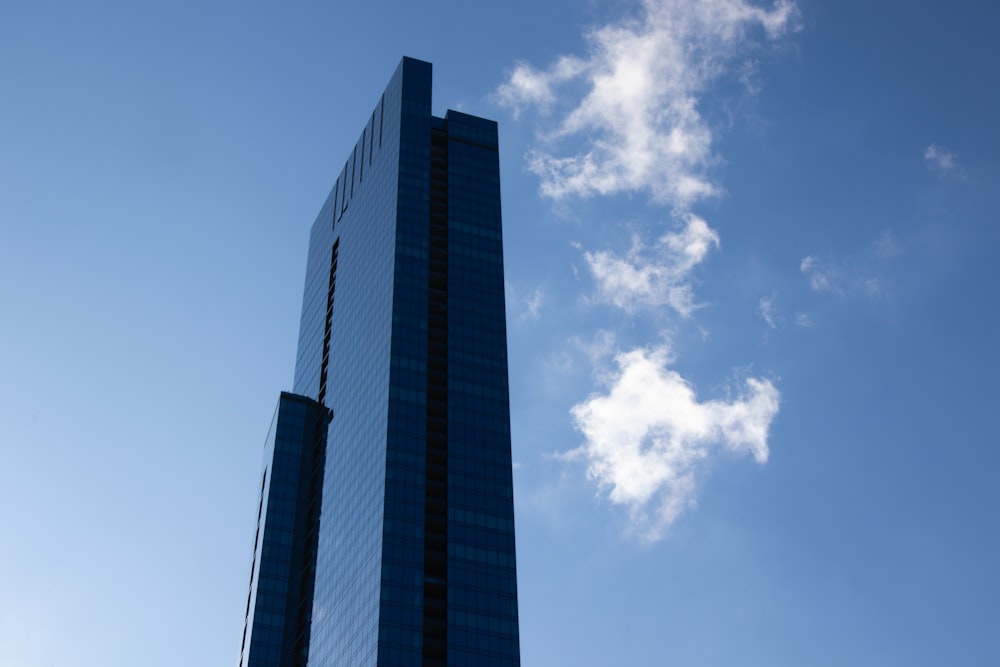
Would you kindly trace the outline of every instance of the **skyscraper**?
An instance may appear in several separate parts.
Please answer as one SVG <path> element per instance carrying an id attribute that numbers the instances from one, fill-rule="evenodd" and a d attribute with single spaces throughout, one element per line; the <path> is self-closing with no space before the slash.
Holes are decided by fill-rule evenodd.
<path id="1" fill-rule="evenodd" d="M 431 116 L 431 64 L 404 58 L 375 106 L 311 229 L 293 392 L 281 394 L 268 441 L 240 667 L 401 665 L 508 667 L 519 665 L 519 654 L 497 130 L 495 122 L 448 110 L 443 119 Z"/>

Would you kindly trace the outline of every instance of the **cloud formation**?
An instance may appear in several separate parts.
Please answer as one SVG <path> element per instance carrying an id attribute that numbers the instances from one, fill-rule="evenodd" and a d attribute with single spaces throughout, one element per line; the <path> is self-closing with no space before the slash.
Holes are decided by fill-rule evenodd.
<path id="1" fill-rule="evenodd" d="M 776 328 L 777 309 L 774 300 L 775 298 L 773 294 L 770 296 L 760 298 L 758 305 L 758 312 L 769 328 L 774 329 Z"/>
<path id="2" fill-rule="evenodd" d="M 825 266 L 819 259 L 814 256 L 805 256 L 800 263 L 800 271 L 805 275 L 809 282 L 810 286 L 814 291 L 823 292 L 840 293 L 841 291 L 837 283 L 837 278 L 836 271 Z"/>
<path id="3" fill-rule="evenodd" d="M 768 0 L 766 8 L 744 0 L 638 0 L 636 15 L 590 31 L 585 56 L 562 56 L 544 70 L 520 62 L 497 91 L 496 99 L 515 113 L 537 110 L 541 129 L 538 146 L 527 154 L 528 168 L 539 177 L 541 194 L 554 200 L 640 193 L 670 208 L 670 217 L 679 225 L 654 240 L 636 234 L 624 255 L 608 249 L 582 250 L 595 284 L 595 300 L 615 305 L 628 313 L 665 308 L 686 319 L 698 308 L 693 289 L 693 272 L 720 243 L 718 233 L 691 210 L 693 205 L 723 191 L 708 174 L 715 161 L 712 132 L 699 108 L 711 86 L 725 75 L 736 75 L 749 89 L 758 87 L 753 78 L 755 48 L 794 29 L 795 5 L 789 0 Z M 699 402 L 689 382 L 671 368 L 667 346 L 640 347 L 615 355 L 613 368 L 606 365 L 614 348 L 612 336 L 606 332 L 594 344 L 592 366 L 606 385 L 570 410 L 584 443 L 562 457 L 586 462 L 590 474 L 613 502 L 628 507 L 634 532 L 649 542 L 662 537 L 670 523 L 695 502 L 696 485 L 707 459 L 720 451 L 751 454 L 760 464 L 768 459 L 767 433 L 779 405 L 778 390 L 767 380 L 747 378 L 736 400 Z"/>
<path id="4" fill-rule="evenodd" d="M 540 318 L 545 301 L 545 294 L 542 286 L 536 287 L 531 294 L 525 296 L 516 289 L 513 284 L 505 280 L 505 298 L 508 315 L 518 323 L 522 324 L 530 320 L 536 320 Z"/>
<path id="5" fill-rule="evenodd" d="M 865 296 L 872 299 L 878 299 L 888 296 L 886 273 L 892 261 L 906 253 L 908 244 L 900 241 L 889 231 L 885 231 L 873 242 L 861 249 L 844 257 L 829 257 L 822 259 L 814 255 L 808 255 L 800 261 L 800 270 L 807 280 L 811 289 L 816 292 L 834 294 L 842 297 Z"/>
<path id="6" fill-rule="evenodd" d="M 741 0 L 643 0 L 639 17 L 598 28 L 587 35 L 590 47 L 587 57 L 561 56 L 550 68 L 541 70 L 520 62 L 497 92 L 497 99 L 516 113 L 533 106 L 550 118 L 544 146 L 528 155 L 529 169 L 541 177 L 541 193 L 555 199 L 643 191 L 682 210 L 697 201 L 720 192 L 705 173 L 712 160 L 712 134 L 697 107 L 705 88 L 725 71 L 726 65 L 752 45 L 751 32 L 773 39 L 791 29 L 796 6 L 788 0 L 778 0 L 768 10 Z M 563 141 L 575 137 L 586 138 L 582 144 Z M 559 100 L 572 100 L 569 105 L 559 106 Z"/>
<path id="7" fill-rule="evenodd" d="M 584 252 L 584 256 L 596 282 L 598 300 L 615 305 L 631 313 L 639 309 L 668 306 L 683 317 L 689 317 L 696 308 L 690 278 L 691 272 L 719 242 L 719 236 L 704 220 L 690 213 L 682 230 L 665 233 L 652 247 L 646 247 L 638 237 L 633 237 L 632 246 L 623 258 L 610 251 Z"/>
<path id="8" fill-rule="evenodd" d="M 931 144 L 924 150 L 924 158 L 927 165 L 931 168 L 942 171 L 951 171 L 957 168 L 956 158 L 955 154 L 935 144 Z"/>
<path id="9" fill-rule="evenodd" d="M 532 294 L 524 299 L 526 311 L 522 316 L 532 319 L 538 319 L 544 302 L 544 294 L 542 291 L 541 287 L 537 287 Z"/>
<path id="10" fill-rule="evenodd" d="M 571 409 L 575 425 L 584 437 L 584 444 L 564 455 L 566 459 L 586 461 L 590 478 L 595 479 L 612 502 L 628 508 L 631 530 L 645 542 L 660 539 L 670 524 L 695 502 L 698 481 L 706 459 L 719 449 L 736 455 L 749 454 L 761 465 L 769 459 L 768 430 L 779 408 L 779 391 L 766 379 L 748 378 L 736 400 L 699 402 L 691 385 L 670 367 L 669 349 L 663 346 L 620 353 L 615 358 L 617 370 L 608 375 L 606 393 L 596 393 Z"/>
<path id="11" fill-rule="evenodd" d="M 814 323 L 807 313 L 800 311 L 796 312 L 789 320 L 785 315 L 782 309 L 778 306 L 776 292 L 761 298 L 758 303 L 758 313 L 770 329 L 774 330 L 785 329 L 789 321 L 794 326 L 807 329 L 813 327 Z"/>

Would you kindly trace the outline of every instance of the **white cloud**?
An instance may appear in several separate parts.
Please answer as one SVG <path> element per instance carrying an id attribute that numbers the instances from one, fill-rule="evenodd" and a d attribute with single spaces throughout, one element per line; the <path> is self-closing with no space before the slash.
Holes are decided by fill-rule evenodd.
<path id="1" fill-rule="evenodd" d="M 616 355 L 617 371 L 605 378 L 608 392 L 594 394 L 571 409 L 575 424 L 586 440 L 581 446 L 565 454 L 563 458 L 586 461 L 589 476 L 597 481 L 613 503 L 625 506 L 629 510 L 632 530 L 643 540 L 654 541 L 664 536 L 666 529 L 685 510 L 695 504 L 698 482 L 705 462 L 720 450 L 736 454 L 749 454 L 762 465 L 770 455 L 767 441 L 770 425 L 779 408 L 779 391 L 766 379 L 747 378 L 742 394 L 736 400 L 699 402 L 691 385 L 670 367 L 669 350 L 663 346 L 649 349 L 640 348 Z"/>
<path id="2" fill-rule="evenodd" d="M 583 353 L 590 363 L 592 368 L 601 368 L 616 350 L 616 337 L 614 332 L 608 330 L 602 329 L 595 334 L 592 340 L 588 342 L 577 338 L 570 340 L 571 345 Z"/>
<path id="3" fill-rule="evenodd" d="M 597 296 L 599 300 L 618 306 L 628 312 L 665 305 L 670 307 L 683 317 L 688 317 L 696 307 L 689 278 L 694 268 L 703 261 L 711 249 L 719 246 L 719 235 L 702 219 L 689 213 L 686 225 L 679 231 L 666 233 L 651 247 L 646 247 L 638 237 L 634 237 L 632 246 L 625 256 L 621 257 L 610 251 L 585 252 L 584 256 L 597 284 Z"/>
<path id="4" fill-rule="evenodd" d="M 536 106 L 546 115 L 563 100 L 569 100 L 550 119 L 543 146 L 528 156 L 529 168 L 542 178 L 541 193 L 553 198 L 648 190 L 655 199 L 685 210 L 691 203 L 720 192 L 706 174 L 712 160 L 712 133 L 697 108 L 705 88 L 757 39 L 748 34 L 755 29 L 771 40 L 791 29 L 796 6 L 788 0 L 778 0 L 767 10 L 743 0 L 643 0 L 639 17 L 598 28 L 588 35 L 590 47 L 587 57 L 561 57 L 549 69 L 541 70 L 519 63 L 497 93 L 497 100 L 518 112 Z M 574 137 L 584 137 L 583 146 L 562 141 Z M 574 82 L 583 82 L 581 95 L 569 85 Z"/>
<path id="5" fill-rule="evenodd" d="M 924 151 L 924 158 L 928 167 L 942 171 L 951 171 L 957 168 L 956 155 L 950 151 L 934 144 L 930 144 Z"/>
<path id="6" fill-rule="evenodd" d="M 544 294 L 541 287 L 537 287 L 531 295 L 522 300 L 527 308 L 521 317 L 524 319 L 537 319 L 540 315 L 541 309 L 544 302 Z"/>
<path id="7" fill-rule="evenodd" d="M 758 313 L 770 329 L 774 330 L 779 329 L 785 329 L 787 323 L 790 321 L 794 326 L 802 328 L 812 328 L 814 323 L 808 314 L 800 311 L 795 313 L 790 319 L 786 317 L 776 303 L 776 294 L 772 293 L 770 296 L 766 296 L 761 298 L 758 303 Z"/>
<path id="8" fill-rule="evenodd" d="M 776 322 L 777 310 L 774 301 L 774 295 L 767 297 L 762 297 L 758 304 L 758 311 L 762 318 L 771 329 L 776 329 Z"/>
<path id="9" fill-rule="evenodd" d="M 608 249 L 581 250 L 596 284 L 594 300 L 610 303 L 631 314 L 643 309 L 667 307 L 686 319 L 699 307 L 693 293 L 692 272 L 720 242 L 718 233 L 692 211 L 693 205 L 723 191 L 708 173 L 715 161 L 712 132 L 700 109 L 711 85 L 727 74 L 738 77 L 752 93 L 758 86 L 752 74 L 759 46 L 793 29 L 796 9 L 791 0 L 761 0 L 767 7 L 753 5 L 754 0 L 638 0 L 636 16 L 597 28 L 587 35 L 589 47 L 585 55 L 560 57 L 547 69 L 520 62 L 496 93 L 496 99 L 518 115 L 530 109 L 540 112 L 540 135 L 537 147 L 527 155 L 528 168 L 541 178 L 540 192 L 560 204 L 574 197 L 643 193 L 670 207 L 671 217 L 681 225 L 656 239 L 636 235 L 624 255 Z M 668 345 L 639 348 L 610 358 L 616 344 L 612 333 L 603 332 L 581 349 L 590 359 L 602 390 L 572 408 L 571 414 L 585 442 L 562 458 L 582 460 L 612 502 L 628 507 L 634 530 L 645 540 L 659 539 L 673 520 L 693 504 L 704 462 L 719 452 L 748 453 L 761 464 L 768 459 L 768 429 L 778 410 L 779 393 L 768 380 L 747 378 L 736 400 L 699 402 L 690 384 L 671 368 Z"/>
<path id="10" fill-rule="evenodd" d="M 570 337 L 555 351 L 549 354 L 543 363 L 546 369 L 546 375 L 575 373 L 586 368 L 600 376 L 607 371 L 608 363 L 617 349 L 616 344 L 616 336 L 613 331 L 602 329 L 597 332 L 589 341 L 577 335 Z M 581 359 L 587 361 L 586 365 L 581 363 Z"/>
<path id="11" fill-rule="evenodd" d="M 860 250 L 846 256 L 821 259 L 814 255 L 808 255 L 800 261 L 800 270 L 807 280 L 812 291 L 830 293 L 845 298 L 864 296 L 874 300 L 889 297 L 889 287 L 892 283 L 890 269 L 893 261 L 907 252 L 907 243 L 898 241 L 890 231 L 884 231 L 880 237 Z"/>
<path id="12" fill-rule="evenodd" d="M 807 328 L 812 328 L 814 324 L 813 320 L 805 313 L 799 313 L 796 315 L 795 322 L 796 326 Z"/>
<path id="13" fill-rule="evenodd" d="M 881 259 L 891 259 L 897 257 L 905 252 L 905 247 L 899 243 L 891 232 L 885 231 L 873 245 L 874 254 Z"/>
<path id="14" fill-rule="evenodd" d="M 812 289 L 818 292 L 825 292 L 840 293 L 840 289 L 837 284 L 835 271 L 826 267 L 819 259 L 813 256 L 807 256 L 800 261 L 800 270 L 807 278 Z"/>
<path id="15" fill-rule="evenodd" d="M 859 281 L 859 288 L 869 297 L 874 298 L 884 296 L 884 289 L 881 280 L 877 277 L 869 277 Z"/>
<path id="16" fill-rule="evenodd" d="M 535 288 L 529 296 L 521 296 L 515 288 L 509 281 L 505 280 L 505 297 L 508 314 L 520 324 L 530 320 L 537 320 L 540 316 L 545 299 L 544 292 L 541 286 Z"/>
<path id="17" fill-rule="evenodd" d="M 578 76 L 585 66 L 583 62 L 575 58 L 565 56 L 560 58 L 552 68 L 546 72 L 538 71 L 526 63 L 518 63 L 511 74 L 508 82 L 501 85 L 497 91 L 497 100 L 503 105 L 512 108 L 516 118 L 523 109 L 532 106 L 538 106 L 543 112 L 547 112 L 556 99 L 553 88 Z"/>

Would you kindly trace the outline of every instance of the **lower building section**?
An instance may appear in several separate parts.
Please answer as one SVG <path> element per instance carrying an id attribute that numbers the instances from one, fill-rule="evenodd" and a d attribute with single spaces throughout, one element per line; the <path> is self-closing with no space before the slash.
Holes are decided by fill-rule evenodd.
<path id="1" fill-rule="evenodd" d="M 296 667 L 307 663 L 315 571 L 319 515 L 328 424 L 332 415 L 323 405 L 309 398 L 282 392 L 267 439 L 250 584 L 239 667 Z"/>

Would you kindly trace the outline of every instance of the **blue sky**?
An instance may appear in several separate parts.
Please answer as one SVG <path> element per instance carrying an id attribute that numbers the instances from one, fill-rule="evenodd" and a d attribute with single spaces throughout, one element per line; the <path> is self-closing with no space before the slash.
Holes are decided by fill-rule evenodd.
<path id="1" fill-rule="evenodd" d="M 8 3 L 0 7 L 0 548 L 0 665 L 6 667 L 235 664 L 239 650 L 263 442 L 279 391 L 291 385 L 308 228 L 377 97 L 403 54 L 435 63 L 435 114 L 454 108 L 500 120 L 522 649 L 524 665 L 993 665 L 1000 622 L 1000 486 L 997 271 L 1000 95 L 996 87 L 996 10 L 982 2 L 586 2 L 511 2 L 500 5 L 436 3 Z"/>

